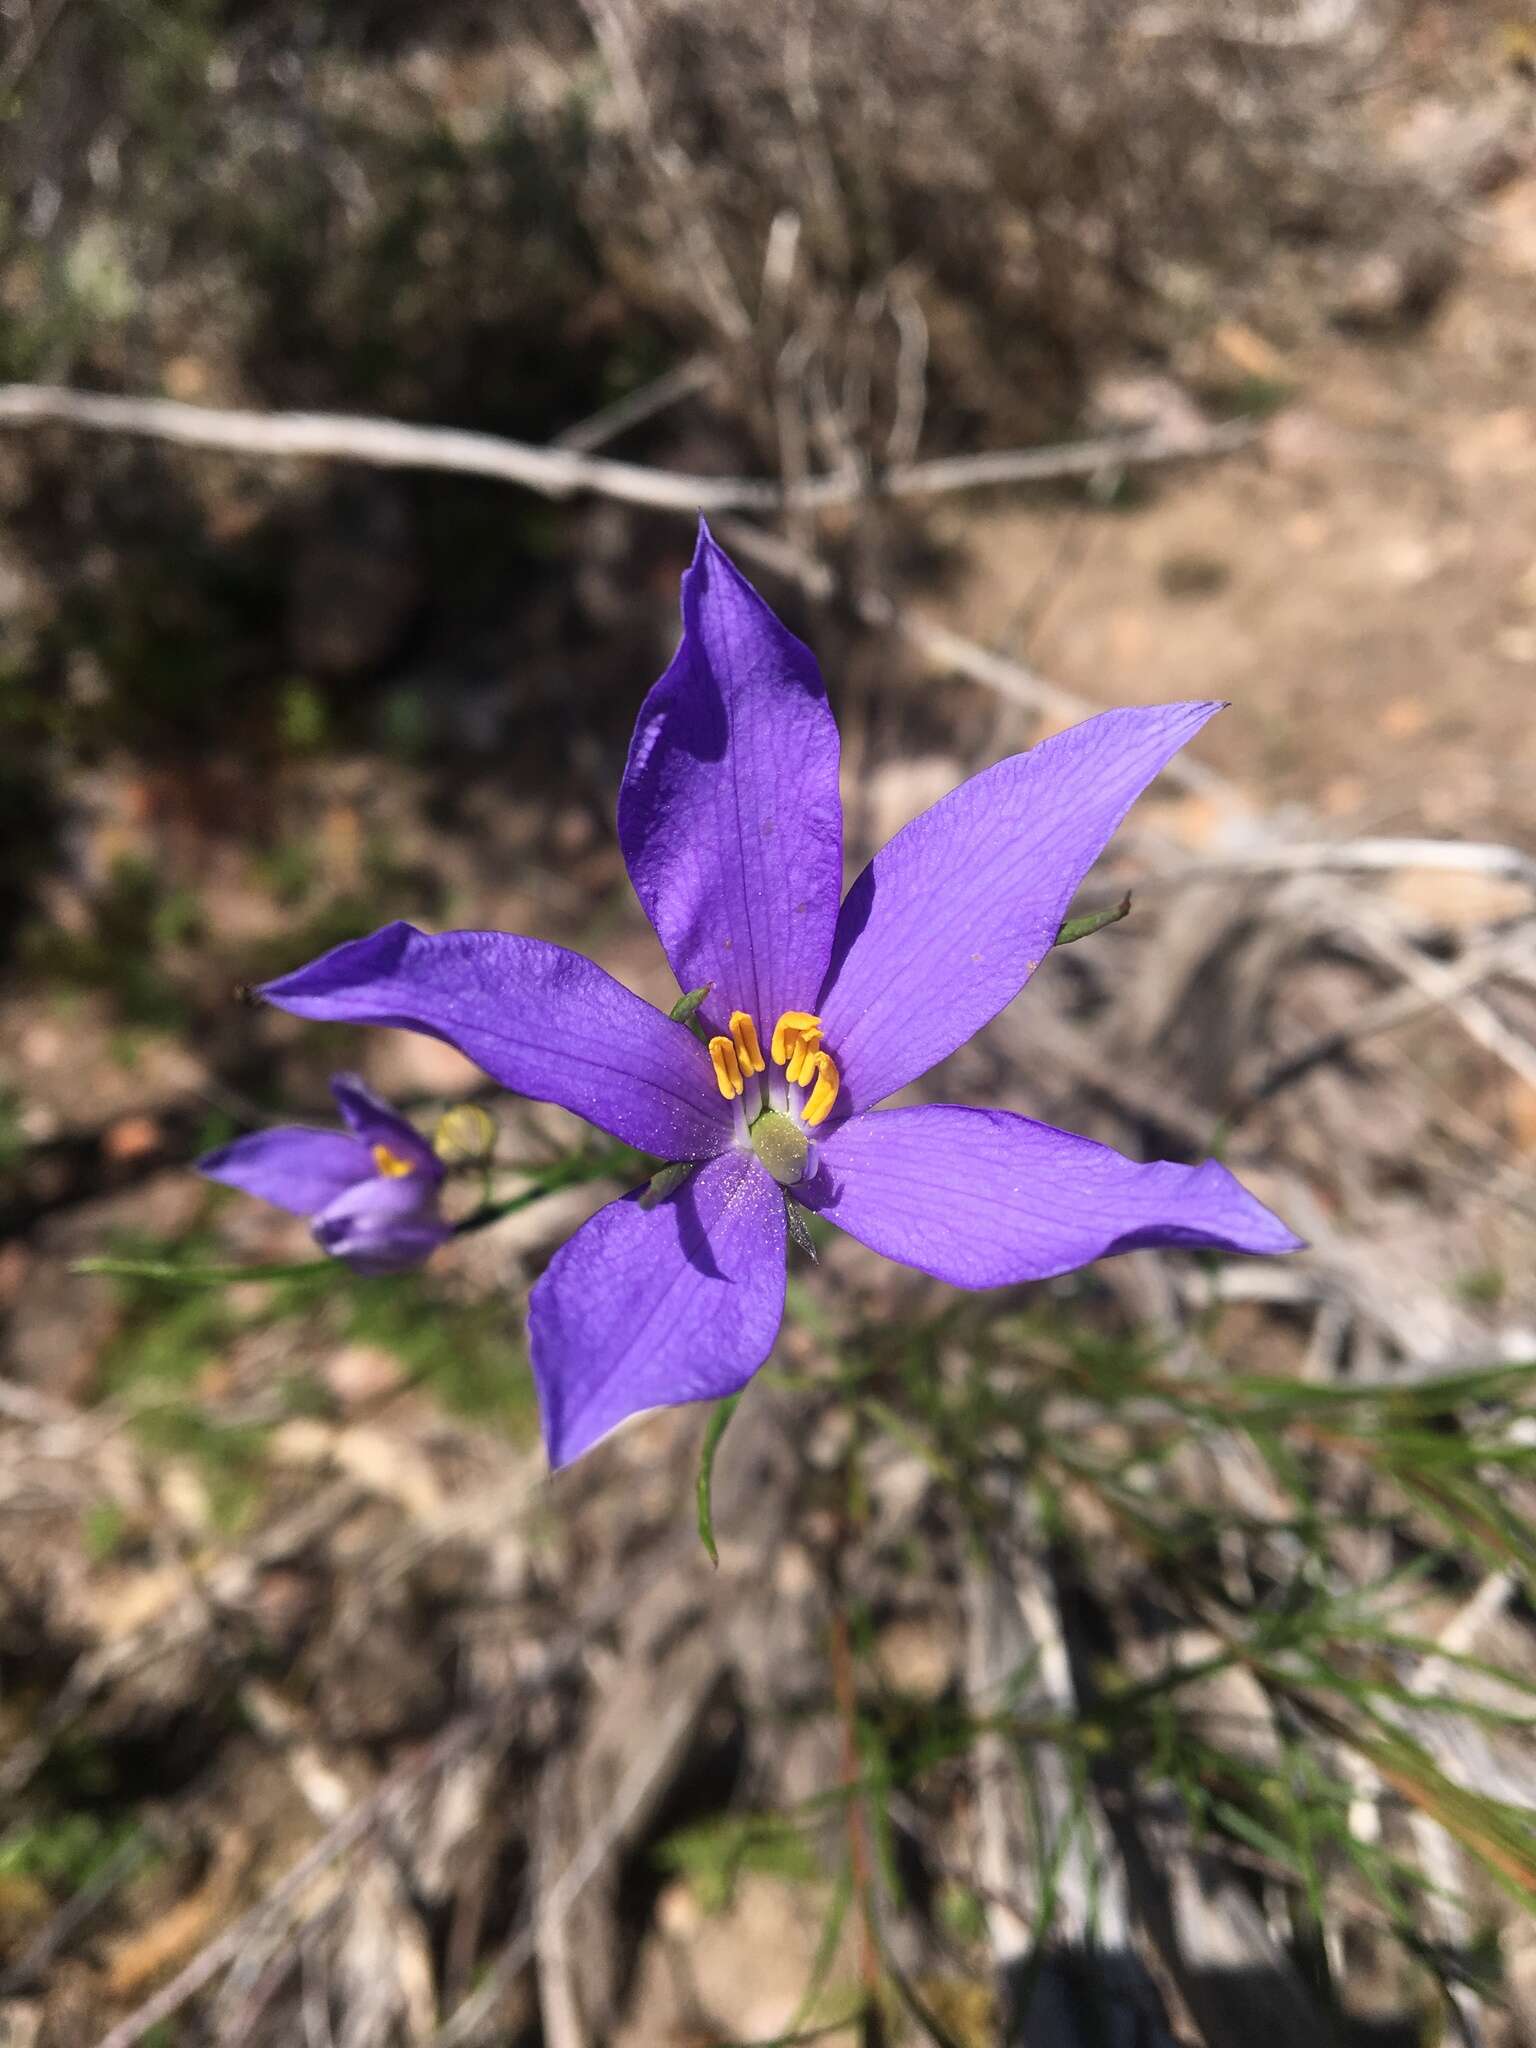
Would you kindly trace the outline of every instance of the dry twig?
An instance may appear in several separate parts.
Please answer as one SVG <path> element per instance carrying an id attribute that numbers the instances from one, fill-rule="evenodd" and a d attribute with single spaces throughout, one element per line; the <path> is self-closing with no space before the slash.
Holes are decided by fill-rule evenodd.
<path id="1" fill-rule="evenodd" d="M 1342 841 L 1327 840 L 1289 841 L 1266 839 L 1256 845 L 1225 850 L 1218 860 L 1197 862 L 1167 871 L 1160 879 L 1165 887 L 1235 874 L 1328 873 L 1397 873 L 1412 870 L 1449 871 L 1519 882 L 1536 891 L 1536 858 L 1520 849 L 1500 843 L 1428 838 L 1365 837 Z"/>
<path id="2" fill-rule="evenodd" d="M 616 461 L 558 445 L 543 447 L 473 430 L 419 426 L 379 417 L 205 407 L 168 399 L 123 397 L 50 386 L 16 384 L 0 387 L 0 425 L 58 424 L 267 459 L 344 460 L 382 467 L 440 470 L 496 478 L 557 499 L 587 490 L 626 503 L 689 514 L 735 511 L 776 512 L 789 503 L 820 510 L 854 503 L 871 488 L 865 478 L 840 474 L 813 476 L 791 489 L 767 479 L 697 475 Z M 1048 447 L 893 466 L 879 475 L 874 488 L 891 497 L 922 497 L 1009 483 L 1043 482 L 1219 456 L 1251 444 L 1259 431 L 1246 421 L 1216 425 L 1199 436 L 1153 431 Z"/>
<path id="3" fill-rule="evenodd" d="M 550 446 L 586 454 L 678 403 L 708 388 L 719 375 L 718 366 L 707 356 L 697 354 L 554 436 Z"/>
<path id="4" fill-rule="evenodd" d="M 539 447 L 473 431 L 419 427 L 385 419 L 324 414 L 271 414 L 194 406 L 171 400 L 121 398 L 41 386 L 0 386 L 0 425 L 55 423 L 270 459 L 330 459 L 490 476 L 558 499 L 583 490 L 657 510 L 696 513 L 805 511 L 850 504 L 874 491 L 896 496 L 917 496 L 1016 481 L 1042 481 L 1227 453 L 1255 438 L 1249 423 L 1212 428 L 1205 438 L 1154 432 L 1061 446 L 891 467 L 873 480 L 862 472 L 815 476 L 787 486 L 750 478 L 715 478 L 647 468 L 560 447 Z M 1063 722 L 1078 722 L 1099 707 L 935 621 L 906 613 L 881 592 L 863 591 L 852 600 L 860 618 L 875 630 L 893 632 L 930 661 L 981 683 L 1009 701 Z M 806 551 L 735 519 L 721 529 L 739 551 L 789 577 L 812 597 L 828 598 L 836 587 L 829 571 Z M 1164 772 L 1174 784 L 1235 808 L 1240 800 L 1221 776 L 1181 755 Z"/>
<path id="5" fill-rule="evenodd" d="M 652 1796 L 658 1777 L 675 1766 L 677 1746 L 697 1716 L 697 1700 L 684 1695 L 663 1712 L 626 1772 L 603 1816 L 591 1827 L 572 1857 L 485 1973 L 477 1987 L 433 2038 L 429 2048 L 468 2048 L 492 2022 L 508 1988 L 532 1958 L 541 1933 L 562 1922 Z M 103 2043 L 100 2048 L 127 2048 L 127 2044 Z"/>
<path id="6" fill-rule="evenodd" d="M 1374 921 L 1356 916 L 1350 926 L 1407 983 L 1359 1009 L 1353 1016 L 1275 1061 L 1248 1092 L 1248 1105 L 1267 1100 L 1317 1066 L 1368 1038 L 1445 1009 L 1474 1039 L 1528 1083 L 1536 1088 L 1536 1050 L 1474 994 L 1482 984 L 1530 959 L 1536 936 L 1528 925 L 1493 943 L 1471 949 L 1453 967 L 1428 958 Z"/>

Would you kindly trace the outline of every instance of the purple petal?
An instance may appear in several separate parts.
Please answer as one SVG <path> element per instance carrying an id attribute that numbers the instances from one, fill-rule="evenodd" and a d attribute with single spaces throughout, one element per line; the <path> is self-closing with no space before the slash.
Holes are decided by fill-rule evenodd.
<path id="1" fill-rule="evenodd" d="M 879 852 L 848 893 L 839 918 L 832 962 L 819 1003 L 827 1049 L 839 1066 L 847 1106 L 867 1108 L 919 1076 L 962 1044 L 1010 1002 L 1048 952 L 1076 890 L 1135 797 L 1221 705 L 1193 702 L 1106 712 L 976 775 L 910 823 Z"/>
<path id="2" fill-rule="evenodd" d="M 684 634 L 676 656 L 641 708 L 620 792 L 618 831 L 631 879 L 683 990 L 712 984 L 705 1013 L 721 1025 L 735 1008 L 751 1013 L 764 1040 L 783 1010 L 809 1008 L 827 970 L 842 884 L 838 736 L 816 660 L 745 581 L 701 525 L 697 551 L 682 584 Z"/>
<path id="3" fill-rule="evenodd" d="M 355 1075 L 340 1074 L 333 1076 L 329 1087 L 342 1115 L 354 1133 L 371 1148 L 381 1144 L 396 1157 L 433 1180 L 440 1181 L 445 1173 L 443 1163 L 415 1126 L 385 1103 Z"/>
<path id="4" fill-rule="evenodd" d="M 555 1468 L 573 1461 L 619 1423 L 646 1409 L 722 1397 L 738 1391 L 768 1356 L 781 1320 L 785 1285 L 785 1224 L 783 1194 L 753 1157 L 731 1152 L 704 1166 L 655 1208 L 643 1208 L 637 1192 L 602 1209 L 559 1251 L 532 1293 L 529 1316 L 531 1357 L 550 1462 Z"/>
<path id="5" fill-rule="evenodd" d="M 437 1214 L 438 1185 L 419 1175 L 391 1178 L 376 1175 L 346 1191 L 312 1220 L 315 1239 L 328 1254 L 345 1261 L 360 1273 L 374 1275 L 404 1270 L 422 1263 L 453 1231 Z"/>
<path id="6" fill-rule="evenodd" d="M 1297 1250 L 1302 1242 L 1214 1160 L 1192 1167 L 1165 1161 L 1141 1165 L 1100 1144 L 1011 1113 L 950 1106 L 924 1106 L 876 1112 L 849 1120 L 821 1143 L 818 1175 L 794 1190 L 794 1196 L 883 1255 L 961 1287 L 982 1288 L 1050 1277 L 1108 1255 L 1145 1247 L 1176 1247 L 1270 1254 Z"/>
<path id="7" fill-rule="evenodd" d="M 264 998 L 297 1015 L 322 1021 L 365 1023 L 415 1030 L 453 1045 L 509 1090 L 563 1106 L 639 1149 L 670 1161 L 711 1157 L 730 1141 L 732 1118 L 716 1087 L 706 1053 L 686 1027 L 667 1018 L 582 956 L 547 943 L 501 933 L 458 931 L 429 936 L 399 921 L 362 940 L 351 941 L 262 989 Z"/>
<path id="8" fill-rule="evenodd" d="M 352 1136 L 304 1127 L 278 1127 L 244 1137 L 205 1155 L 195 1166 L 201 1175 L 258 1197 L 298 1216 L 312 1217 L 360 1181 L 378 1177 L 368 1146 Z"/>

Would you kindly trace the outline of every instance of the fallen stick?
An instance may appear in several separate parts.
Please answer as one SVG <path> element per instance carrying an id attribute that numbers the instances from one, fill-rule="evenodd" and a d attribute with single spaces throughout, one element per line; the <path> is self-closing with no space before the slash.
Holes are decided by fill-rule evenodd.
<path id="1" fill-rule="evenodd" d="M 1351 1019 L 1316 1036 L 1298 1049 L 1281 1057 L 1252 1085 L 1238 1114 L 1272 1097 L 1319 1065 L 1373 1036 L 1442 1010 L 1453 1016 L 1474 1039 L 1530 1085 L 1536 1088 L 1536 1051 L 1486 1005 L 1476 1000 L 1476 991 L 1485 982 L 1507 972 L 1531 949 L 1532 934 L 1523 928 L 1514 936 L 1471 950 L 1451 967 L 1430 959 L 1381 930 L 1367 931 L 1361 922 L 1354 928 L 1383 960 L 1404 978 L 1405 984 L 1362 1006 Z"/>
<path id="2" fill-rule="evenodd" d="M 1088 477 L 1122 468 L 1158 466 L 1219 456 L 1253 443 L 1259 430 L 1246 420 L 1179 434 L 1152 431 L 1057 446 L 893 466 L 869 481 L 844 474 L 817 476 L 787 487 L 769 479 L 709 476 L 644 467 L 565 446 L 538 446 L 474 430 L 421 426 L 380 417 L 296 412 L 267 414 L 244 409 L 204 407 L 173 400 L 82 392 L 62 386 L 0 385 L 0 425 L 58 424 L 267 459 L 347 460 L 381 467 L 441 470 L 495 478 L 559 499 L 586 490 L 623 502 L 691 514 L 735 511 L 778 512 L 787 506 L 817 510 L 854 503 L 871 492 L 896 497 L 937 495 L 984 486 Z"/>
<path id="3" fill-rule="evenodd" d="M 557 499 L 585 490 L 623 502 L 687 514 L 818 509 L 851 504 L 872 495 L 910 497 L 1012 482 L 1038 482 L 1220 455 L 1254 442 L 1258 430 L 1246 422 L 1226 423 L 1199 434 L 1150 432 L 1053 447 L 899 465 L 875 477 L 821 476 L 786 486 L 762 479 L 713 477 L 647 468 L 560 446 L 539 447 L 484 433 L 339 414 L 276 413 L 202 407 L 165 399 L 125 398 L 48 386 L 0 385 L 0 426 L 53 423 L 268 459 L 350 460 L 382 467 L 437 469 L 500 479 Z M 936 665 L 967 675 L 1011 701 L 1064 722 L 1077 722 L 1101 708 L 935 621 L 904 613 L 885 595 L 867 590 L 853 599 L 865 624 L 895 633 Z M 734 546 L 795 580 L 812 595 L 830 595 L 834 581 L 825 566 L 778 537 L 733 520 L 722 530 Z M 1237 804 L 1236 792 L 1215 772 L 1180 756 L 1163 771 L 1170 781 L 1194 793 Z"/>
<path id="4" fill-rule="evenodd" d="M 1369 837 L 1340 841 L 1270 842 L 1223 852 L 1220 857 L 1164 870 L 1158 878 L 1162 888 L 1244 873 L 1396 873 L 1414 869 L 1468 873 L 1521 883 L 1536 890 L 1536 856 L 1502 843 L 1403 837 Z"/>
<path id="5" fill-rule="evenodd" d="M 512 1983 L 533 1957 L 540 1938 L 562 1922 L 610 1854 L 617 1848 L 634 1818 L 648 1800 L 660 1772 L 675 1762 L 676 1744 L 697 1715 L 698 1701 L 684 1696 L 664 1711 L 644 1746 L 632 1760 L 603 1815 L 594 1823 L 558 1876 L 528 1912 L 478 1984 L 433 2037 L 428 2048 L 464 2048 L 495 2018 L 496 2010 Z M 99 2048 L 120 2048 L 118 2043 L 103 2042 Z"/>

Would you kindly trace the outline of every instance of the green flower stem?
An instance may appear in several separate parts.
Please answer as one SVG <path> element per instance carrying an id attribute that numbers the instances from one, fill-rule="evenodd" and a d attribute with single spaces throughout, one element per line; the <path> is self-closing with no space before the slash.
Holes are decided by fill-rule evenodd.
<path id="1" fill-rule="evenodd" d="M 697 1514 L 700 1539 L 713 1567 L 718 1568 L 719 1559 L 712 1521 L 712 1479 L 715 1456 L 726 1428 L 742 1398 L 740 1393 L 717 1402 L 711 1413 L 702 1446 L 697 1482 Z"/>
<path id="2" fill-rule="evenodd" d="M 146 1260 L 96 1256 L 71 1262 L 73 1273 L 156 1281 L 188 1287 L 210 1287 L 245 1281 L 299 1280 L 334 1274 L 334 1261 L 323 1257 L 276 1264 L 187 1266 L 170 1259 Z M 541 1170 L 530 1187 L 500 1202 L 486 1202 L 455 1224 L 455 1235 L 480 1230 L 563 1189 L 606 1178 L 640 1179 L 647 1165 L 631 1148 L 616 1146 L 599 1153 L 575 1154 Z"/>
<path id="3" fill-rule="evenodd" d="M 455 1224 L 455 1236 L 483 1229 L 565 1188 L 587 1184 L 593 1180 L 621 1177 L 640 1178 L 645 1166 L 629 1147 L 614 1147 L 602 1153 L 574 1155 L 556 1162 L 537 1176 L 533 1184 L 516 1195 L 497 1202 L 486 1202 Z"/>
<path id="4" fill-rule="evenodd" d="M 301 1279 L 333 1271 L 333 1262 L 327 1259 L 309 1259 L 296 1262 L 239 1266 L 235 1265 L 185 1266 L 170 1260 L 139 1260 L 111 1257 L 96 1257 L 72 1261 L 69 1270 L 76 1274 L 152 1280 L 195 1287 L 224 1285 L 233 1282 Z"/>

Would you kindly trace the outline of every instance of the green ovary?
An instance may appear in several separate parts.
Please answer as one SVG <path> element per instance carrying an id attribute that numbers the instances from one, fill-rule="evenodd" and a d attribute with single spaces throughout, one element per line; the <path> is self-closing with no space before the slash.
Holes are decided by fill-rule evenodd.
<path id="1" fill-rule="evenodd" d="M 750 1138 L 757 1157 L 776 1181 L 783 1186 L 793 1186 L 803 1178 L 809 1147 L 805 1134 L 791 1118 L 775 1109 L 765 1109 L 750 1126 Z"/>

